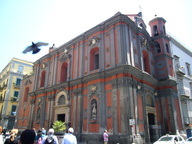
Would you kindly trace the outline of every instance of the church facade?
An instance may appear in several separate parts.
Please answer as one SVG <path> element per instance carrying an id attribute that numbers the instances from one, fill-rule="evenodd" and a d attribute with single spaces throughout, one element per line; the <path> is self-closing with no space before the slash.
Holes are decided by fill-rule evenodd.
<path id="1" fill-rule="evenodd" d="M 142 13 L 131 15 L 124 15 L 119 12 L 105 21 L 57 48 L 51 49 L 49 53 L 38 60 L 34 64 L 34 71 L 33 75 L 27 76 L 22 81 L 23 86 L 20 96 L 19 107 L 17 113 L 17 120 L 15 125 L 18 129 L 33 128 L 39 129 L 43 127 L 49 129 L 52 125 L 54 121 L 59 120 L 66 122 L 66 125 L 74 128 L 78 141 L 86 143 L 98 143 L 103 141 L 102 134 L 106 128 L 109 132 L 109 143 L 129 143 L 139 141 L 152 142 L 162 135 L 169 133 L 174 133 L 183 129 L 177 91 L 177 85 L 174 74 L 170 45 L 170 40 L 166 34 L 165 25 L 166 21 L 162 17 L 157 17 L 150 21 L 151 37 L 146 30 L 146 26 L 142 19 Z"/>

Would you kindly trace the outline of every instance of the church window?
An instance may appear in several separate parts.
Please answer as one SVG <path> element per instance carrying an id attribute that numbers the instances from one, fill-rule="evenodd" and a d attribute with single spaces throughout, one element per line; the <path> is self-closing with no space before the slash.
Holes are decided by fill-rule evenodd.
<path id="1" fill-rule="evenodd" d="M 169 47 L 167 43 L 166 44 L 166 50 L 168 54 L 169 52 Z"/>
<path id="2" fill-rule="evenodd" d="M 154 25 L 153 27 L 153 31 L 154 37 L 159 35 L 157 25 Z"/>
<path id="3" fill-rule="evenodd" d="M 63 95 L 61 95 L 58 100 L 58 105 L 64 105 L 65 103 L 65 96 Z"/>
<path id="4" fill-rule="evenodd" d="M 91 71 L 97 69 L 99 69 L 99 48 L 97 47 L 95 48 L 93 48 L 90 52 L 90 69 Z"/>
<path id="5" fill-rule="evenodd" d="M 163 26 L 163 29 L 165 35 L 166 33 L 165 26 Z"/>
<path id="6" fill-rule="evenodd" d="M 157 43 L 156 48 L 157 53 L 161 53 L 161 48 L 159 43 L 158 45 Z"/>
<path id="7" fill-rule="evenodd" d="M 44 70 L 41 74 L 41 80 L 40 87 L 44 87 L 45 83 L 45 76 L 46 72 Z"/>
<path id="8" fill-rule="evenodd" d="M 154 103 L 152 97 L 149 95 L 147 95 L 146 98 L 146 105 L 152 107 L 154 107 Z"/>
<path id="9" fill-rule="evenodd" d="M 67 78 L 67 68 L 68 70 L 67 64 L 68 63 L 64 62 L 61 67 L 61 74 L 60 81 L 62 82 L 66 82 Z"/>
<path id="10" fill-rule="evenodd" d="M 145 71 L 149 73 L 150 73 L 150 67 L 149 56 L 147 52 L 145 51 L 143 51 L 143 63 L 144 71 Z"/>

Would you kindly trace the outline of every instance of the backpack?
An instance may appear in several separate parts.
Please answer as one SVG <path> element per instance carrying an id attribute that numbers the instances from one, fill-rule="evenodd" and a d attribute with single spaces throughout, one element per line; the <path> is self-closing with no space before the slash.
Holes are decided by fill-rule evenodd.
<path id="1" fill-rule="evenodd" d="M 45 144 L 54 144 L 54 139 L 52 135 L 50 135 L 48 136 L 47 137 L 45 141 Z"/>
<path id="2" fill-rule="evenodd" d="M 38 144 L 41 144 L 42 142 L 42 137 L 39 137 L 38 142 Z"/>

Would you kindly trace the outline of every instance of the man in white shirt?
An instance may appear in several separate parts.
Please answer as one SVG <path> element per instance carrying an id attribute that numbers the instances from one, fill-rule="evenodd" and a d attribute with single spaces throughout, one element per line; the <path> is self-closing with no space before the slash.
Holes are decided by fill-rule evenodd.
<path id="1" fill-rule="evenodd" d="M 73 135 L 74 131 L 73 128 L 69 128 L 68 131 L 69 132 L 65 134 L 64 137 L 62 144 L 77 144 L 77 140 L 75 136 Z"/>

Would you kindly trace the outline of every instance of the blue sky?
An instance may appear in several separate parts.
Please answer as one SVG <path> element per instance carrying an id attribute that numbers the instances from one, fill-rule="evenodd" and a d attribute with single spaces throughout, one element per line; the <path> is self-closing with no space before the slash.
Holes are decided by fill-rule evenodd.
<path id="1" fill-rule="evenodd" d="M 0 57 L 0 72 L 10 61 L 14 57 L 33 62 L 48 53 L 49 48 L 54 42 L 57 48 L 58 47 L 93 27 L 119 12 L 126 14 L 133 14 L 137 13 L 141 10 L 143 14 L 143 18 L 148 28 L 149 28 L 148 23 L 153 18 L 156 13 L 158 17 L 163 17 L 166 21 L 166 30 L 173 35 L 191 50 L 192 50 L 192 42 L 191 38 L 192 30 L 192 21 L 191 17 L 192 11 L 191 7 L 192 5 L 192 0 L 118 0 L 47 0 L 0 0 L 0 50 L 1 48 Z M 36 42 L 40 41 L 49 43 L 49 46 L 43 47 L 39 54 L 33 55 L 31 53 L 23 54 L 22 52 L 32 41 Z"/>

